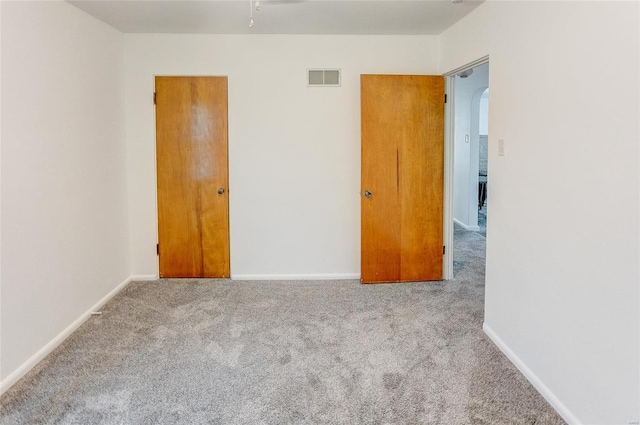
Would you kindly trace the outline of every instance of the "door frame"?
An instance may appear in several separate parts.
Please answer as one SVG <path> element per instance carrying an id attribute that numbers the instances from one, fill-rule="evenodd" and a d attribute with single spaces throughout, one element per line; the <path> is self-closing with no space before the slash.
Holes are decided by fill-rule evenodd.
<path id="1" fill-rule="evenodd" d="M 489 54 L 476 60 L 444 73 L 445 81 L 445 93 L 447 97 L 447 102 L 445 105 L 445 112 L 444 169 L 444 191 L 443 220 L 444 224 L 443 235 L 443 240 L 445 248 L 445 252 L 443 256 L 443 280 L 450 280 L 454 278 L 453 273 L 453 248 L 454 236 L 453 213 L 453 191 L 454 157 L 455 101 L 455 76 L 461 72 L 489 62 Z"/>

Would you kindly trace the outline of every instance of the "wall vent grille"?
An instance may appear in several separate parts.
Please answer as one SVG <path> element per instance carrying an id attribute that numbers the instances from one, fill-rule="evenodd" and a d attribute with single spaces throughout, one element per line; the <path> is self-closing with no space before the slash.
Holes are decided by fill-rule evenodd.
<path id="1" fill-rule="evenodd" d="M 308 69 L 308 86 L 311 87 L 323 86 L 324 87 L 336 87 L 341 86 L 341 69 Z"/>

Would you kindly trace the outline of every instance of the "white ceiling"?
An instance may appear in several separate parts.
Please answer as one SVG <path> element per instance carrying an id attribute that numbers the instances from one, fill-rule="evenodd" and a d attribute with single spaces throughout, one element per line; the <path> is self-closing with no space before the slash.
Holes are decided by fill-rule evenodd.
<path id="1" fill-rule="evenodd" d="M 342 34 L 384 35 L 393 34 L 438 34 L 465 16 L 480 4 L 483 0 L 466 0 L 462 3 L 454 3 L 449 0 L 261 0 L 261 11 L 253 11 L 255 26 L 251 30 L 248 26 L 249 16 L 249 0 L 199 0 L 194 1 L 172 0 L 79 0 L 67 0 L 72 4 L 125 33 L 199 33 L 222 34 Z"/>

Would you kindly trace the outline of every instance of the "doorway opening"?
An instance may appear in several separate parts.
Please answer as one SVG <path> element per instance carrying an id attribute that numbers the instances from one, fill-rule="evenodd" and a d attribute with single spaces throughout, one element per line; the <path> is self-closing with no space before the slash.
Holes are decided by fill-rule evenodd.
<path id="1" fill-rule="evenodd" d="M 488 57 L 455 70 L 446 75 L 447 90 L 449 101 L 447 106 L 446 135 L 445 149 L 447 154 L 446 163 L 445 182 L 447 201 L 445 217 L 445 244 L 452 247 L 445 259 L 445 279 L 453 279 L 464 270 L 468 262 L 481 262 L 483 270 L 486 263 L 486 246 L 489 181 L 488 154 L 489 65 Z"/>
<path id="2" fill-rule="evenodd" d="M 478 104 L 479 109 L 477 116 L 479 121 L 478 142 L 479 163 L 478 184 L 478 211 L 477 220 L 479 232 L 486 238 L 487 197 L 488 161 L 488 117 L 489 89 L 487 85 L 480 98 Z"/>

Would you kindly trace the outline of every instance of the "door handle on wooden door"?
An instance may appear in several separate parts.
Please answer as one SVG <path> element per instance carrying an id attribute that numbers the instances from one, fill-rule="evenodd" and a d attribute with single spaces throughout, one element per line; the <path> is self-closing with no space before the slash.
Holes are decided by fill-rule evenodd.
<path id="1" fill-rule="evenodd" d="M 367 198 L 371 198 L 372 197 L 372 193 L 368 190 L 365 190 L 364 192 L 364 196 Z"/>
<path id="2" fill-rule="evenodd" d="M 221 195 L 226 191 L 222 188 L 219 188 L 217 192 L 220 196 Z"/>

